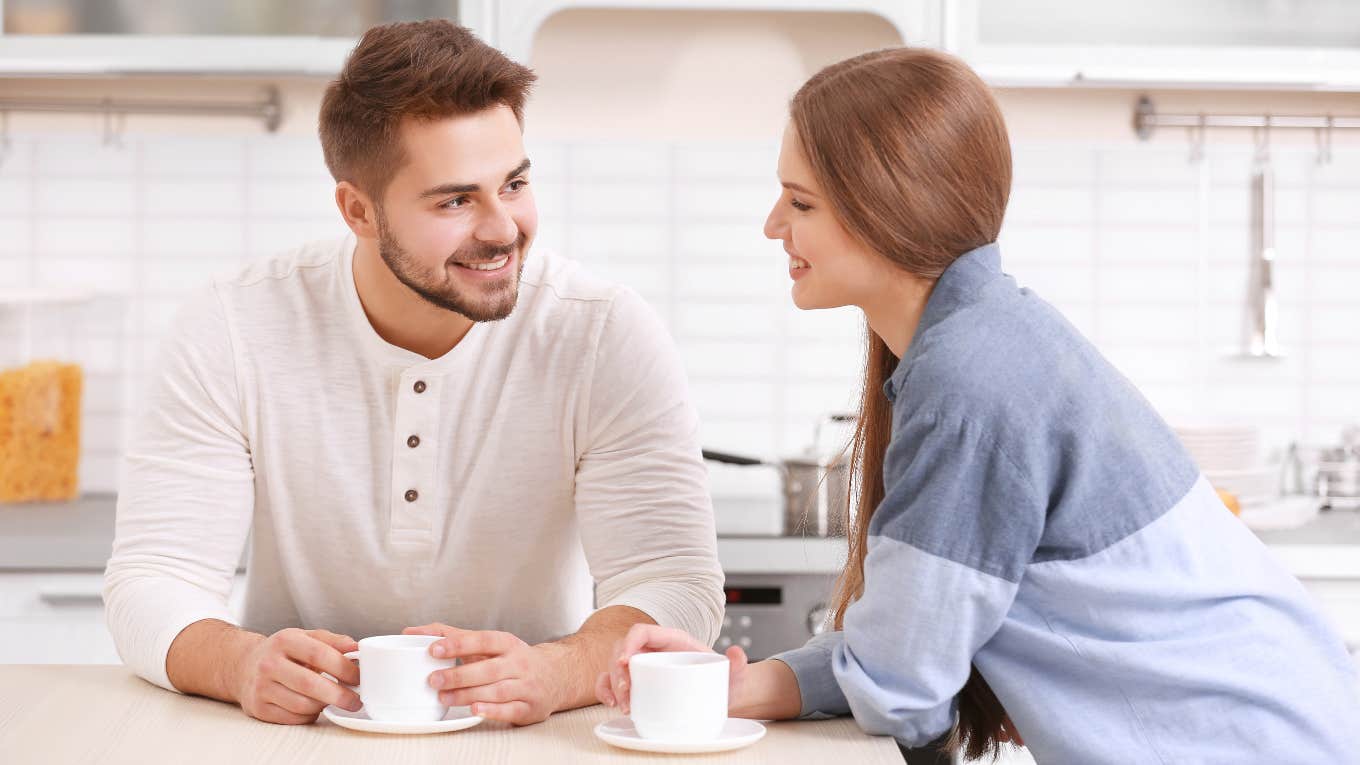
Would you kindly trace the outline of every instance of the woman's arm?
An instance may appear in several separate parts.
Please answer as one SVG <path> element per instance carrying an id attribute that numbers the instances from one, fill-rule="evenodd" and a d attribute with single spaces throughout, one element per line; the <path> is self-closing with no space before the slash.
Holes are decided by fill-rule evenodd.
<path id="1" fill-rule="evenodd" d="M 799 716 L 802 704 L 796 676 L 788 665 L 779 660 L 766 660 L 748 666 L 740 684 L 733 687 L 729 700 L 729 713 L 730 717 L 771 720 L 792 719 Z"/>
<path id="2" fill-rule="evenodd" d="M 1025 566 L 1031 560 L 1043 530 L 1045 502 L 991 432 L 961 417 L 915 411 L 898 413 L 884 465 L 885 496 L 872 515 L 866 547 L 863 594 L 845 611 L 842 632 L 824 634 L 802 649 L 781 656 L 795 672 L 804 700 L 803 715 L 852 713 L 866 733 L 892 735 L 909 746 L 925 745 L 947 731 L 955 721 L 955 699 L 968 679 L 975 654 L 1001 628 L 1014 601 Z"/>

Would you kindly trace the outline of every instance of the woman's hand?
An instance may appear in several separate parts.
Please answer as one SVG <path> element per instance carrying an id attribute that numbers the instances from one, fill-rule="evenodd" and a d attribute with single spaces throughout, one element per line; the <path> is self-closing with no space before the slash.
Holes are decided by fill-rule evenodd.
<path id="1" fill-rule="evenodd" d="M 629 714 L 630 683 L 629 660 L 636 654 L 654 652 L 693 652 L 716 653 L 683 631 L 651 625 L 638 624 L 632 627 L 624 639 L 616 646 L 615 657 L 609 664 L 609 671 L 602 673 L 596 682 L 596 695 L 600 702 L 610 707 L 619 707 L 624 714 Z M 748 660 L 742 648 L 734 646 L 727 650 L 726 655 L 730 662 L 729 679 L 729 706 L 737 698 L 747 673 Z"/>

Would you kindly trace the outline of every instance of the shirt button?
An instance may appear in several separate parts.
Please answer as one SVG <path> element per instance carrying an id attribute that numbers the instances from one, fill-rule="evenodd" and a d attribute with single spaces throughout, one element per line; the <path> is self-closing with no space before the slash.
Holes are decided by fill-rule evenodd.
<path id="1" fill-rule="evenodd" d="M 410 489 L 405 492 L 404 497 L 407 502 L 412 502 L 416 501 L 419 495 L 417 491 L 413 489 Z"/>
<path id="2" fill-rule="evenodd" d="M 406 442 L 409 448 L 413 448 L 417 447 L 420 443 L 420 438 L 416 435 L 412 435 L 408 437 Z"/>
<path id="3" fill-rule="evenodd" d="M 414 392 L 418 394 L 423 393 L 427 388 L 426 384 L 423 380 L 419 380 L 414 383 L 413 388 Z"/>

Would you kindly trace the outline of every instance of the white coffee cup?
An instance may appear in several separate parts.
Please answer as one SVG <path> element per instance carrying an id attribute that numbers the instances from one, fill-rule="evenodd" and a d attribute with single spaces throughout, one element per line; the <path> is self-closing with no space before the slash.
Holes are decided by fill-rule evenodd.
<path id="1" fill-rule="evenodd" d="M 728 716 L 729 660 L 723 655 L 699 652 L 656 652 L 636 654 L 629 659 L 630 691 L 630 716 L 639 735 L 647 739 L 688 742 L 712 740 L 720 735 Z"/>
<path id="2" fill-rule="evenodd" d="M 353 688 L 359 696 L 370 719 L 382 721 L 411 722 L 429 722 L 441 720 L 447 714 L 448 706 L 440 702 L 437 690 L 430 686 L 429 677 L 433 672 L 455 666 L 456 659 L 439 659 L 429 655 L 429 646 L 442 638 L 423 635 L 383 635 L 358 640 L 359 650 L 344 654 L 346 659 L 359 660 L 361 683 Z"/>

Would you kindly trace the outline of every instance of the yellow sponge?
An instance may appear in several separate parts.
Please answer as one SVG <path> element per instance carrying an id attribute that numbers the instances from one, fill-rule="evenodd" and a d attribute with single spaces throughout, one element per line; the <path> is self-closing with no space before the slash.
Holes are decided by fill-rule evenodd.
<path id="1" fill-rule="evenodd" d="M 83 381 L 82 370 L 78 365 L 49 361 L 36 361 L 24 367 L 0 371 L 0 502 L 74 499 L 78 493 L 78 467 L 80 452 L 80 407 Z"/>

